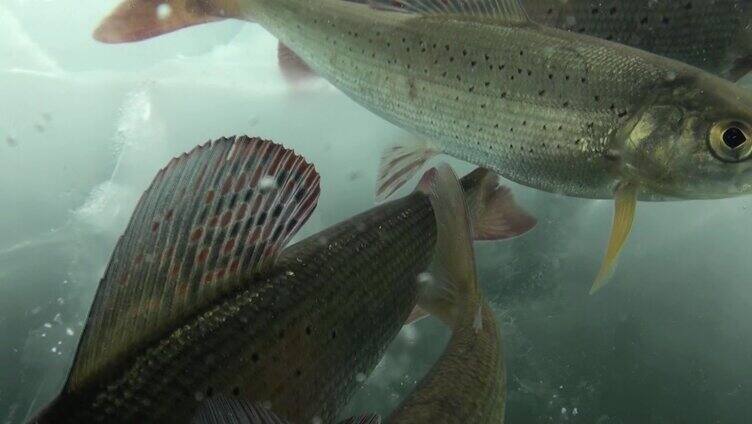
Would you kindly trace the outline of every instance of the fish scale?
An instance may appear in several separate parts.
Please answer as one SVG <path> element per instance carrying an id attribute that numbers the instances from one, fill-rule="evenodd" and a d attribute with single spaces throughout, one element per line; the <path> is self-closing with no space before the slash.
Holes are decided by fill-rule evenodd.
<path id="1" fill-rule="evenodd" d="M 534 21 L 550 26 L 587 34 L 629 45 L 691 64 L 724 76 L 734 65 L 735 60 L 752 54 L 749 7 L 749 2 L 745 0 L 687 1 L 665 0 L 569 0 L 565 2 L 557 0 L 524 0 L 523 5 Z"/>
<path id="2" fill-rule="evenodd" d="M 269 275 L 242 292 L 228 296 L 225 301 L 198 315 L 121 369 L 118 377 L 101 387 L 74 394 L 64 394 L 55 405 L 55 416 L 45 416 L 55 422 L 187 422 L 202 399 L 213 392 L 212 387 L 237 387 L 236 394 L 244 394 L 262 402 L 266 401 L 291 420 L 308 423 L 315 415 L 330 423 L 353 390 L 358 372 L 368 373 L 375 365 L 415 304 L 417 293 L 416 275 L 428 266 L 436 233 L 432 209 L 426 196 L 417 193 L 353 218 L 286 249 Z M 304 374 L 307 381 L 317 381 L 317 385 L 302 385 L 293 383 Z"/>
<path id="3" fill-rule="evenodd" d="M 303 2 L 296 0 L 246 0 L 247 6 L 257 20 L 296 52 L 319 73 L 367 108 L 399 126 L 435 141 L 443 152 L 492 169 L 512 180 L 544 190 L 585 197 L 610 198 L 617 181 L 607 154 L 613 130 L 626 122 L 657 80 L 664 79 L 674 71 L 639 54 L 621 55 L 605 41 L 592 39 L 585 45 L 572 34 L 531 25 L 505 25 L 480 17 L 415 17 L 401 13 L 376 11 L 362 5 L 326 0 Z"/>

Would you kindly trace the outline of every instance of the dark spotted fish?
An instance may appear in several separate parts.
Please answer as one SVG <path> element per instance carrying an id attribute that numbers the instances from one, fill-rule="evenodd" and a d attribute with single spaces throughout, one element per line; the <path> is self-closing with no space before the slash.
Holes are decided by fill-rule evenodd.
<path id="1" fill-rule="evenodd" d="M 581 33 L 561 30 L 533 22 L 516 0 L 466 0 L 463 4 L 441 0 L 393 0 L 394 7 L 378 7 L 339 0 L 222 0 L 233 4 L 231 15 L 212 15 L 254 20 L 267 29 L 315 71 L 366 108 L 416 135 L 416 141 L 388 150 L 384 155 L 376 194 L 385 199 L 418 172 L 425 161 L 438 153 L 445 153 L 489 169 L 509 179 L 534 188 L 577 197 L 615 200 L 614 224 L 605 257 L 591 290 L 595 291 L 607 281 L 631 229 L 637 200 L 708 199 L 745 195 L 752 190 L 752 94 L 725 80 L 679 61 Z M 102 23 L 96 34 L 107 41 L 134 40 L 117 31 L 135 16 L 131 9 L 149 9 L 151 2 L 128 0 Z"/>
<path id="2" fill-rule="evenodd" d="M 370 372 L 415 305 L 419 289 L 415 276 L 424 270 L 433 256 L 436 228 L 432 205 L 422 191 L 380 206 L 282 250 L 286 243 L 304 223 L 317 203 L 319 175 L 302 156 L 269 141 L 242 137 L 214 141 L 176 159 L 161 171 L 142 197 L 125 232 L 117 244 L 94 301 L 70 374 L 61 395 L 32 421 L 39 422 L 189 422 L 204 399 L 220 394 L 259 403 L 288 420 L 308 423 L 317 418 L 329 424 L 357 386 L 356 374 Z M 496 179 L 487 171 L 479 169 L 464 179 L 468 195 L 477 206 L 475 219 L 487 238 L 506 238 L 529 230 L 536 222 L 515 206 L 507 190 L 496 187 Z"/>
<path id="3" fill-rule="evenodd" d="M 438 228 L 446 231 L 438 231 L 436 260 L 449 266 L 438 269 L 436 278 L 425 277 L 426 284 L 421 297 L 421 304 L 451 327 L 453 334 L 442 356 L 414 390 L 391 415 L 387 421 L 391 424 L 422 424 L 431 423 L 454 424 L 503 424 L 506 395 L 506 376 L 498 331 L 492 311 L 481 295 L 477 282 L 468 212 L 465 200 L 455 175 L 446 164 L 429 172 L 427 186 L 432 203 L 446 206 L 434 210 Z M 215 397 L 200 408 L 201 424 L 227 422 L 228 415 L 233 418 L 240 417 L 237 423 L 269 423 L 290 424 L 262 406 L 243 400 Z M 348 424 L 381 423 L 379 416 L 366 415 L 349 419 Z"/>
<path id="4" fill-rule="evenodd" d="M 387 421 L 391 424 L 417 424 L 432 423 L 455 424 L 500 424 L 504 422 L 506 394 L 506 375 L 499 333 L 493 313 L 481 294 L 478 286 L 468 213 L 456 177 L 448 166 L 443 165 L 429 176 L 434 180 L 430 194 L 434 203 L 451 206 L 436 210 L 437 225 L 447 231 L 438 231 L 436 261 L 452 265 L 440 269 L 437 278 L 432 279 L 436 287 L 426 290 L 420 302 L 421 306 L 444 321 L 452 330 L 452 336 L 443 354 L 415 389 L 392 414 Z"/>
<path id="5" fill-rule="evenodd" d="M 621 43 L 684 62 L 734 81 L 746 75 L 752 68 L 752 12 L 749 0 L 572 0 L 525 0 L 521 3 L 534 21 L 553 27 L 590 35 Z"/>

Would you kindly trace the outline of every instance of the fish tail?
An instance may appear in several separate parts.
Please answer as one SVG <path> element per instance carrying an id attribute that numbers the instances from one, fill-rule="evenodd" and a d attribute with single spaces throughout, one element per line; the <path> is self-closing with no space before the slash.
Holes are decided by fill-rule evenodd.
<path id="1" fill-rule="evenodd" d="M 453 328 L 469 314 L 473 314 L 473 326 L 477 329 L 482 328 L 481 295 L 477 282 L 472 239 L 472 230 L 469 210 L 457 177 L 448 164 L 442 164 L 430 170 L 423 177 L 419 186 L 429 197 L 433 208 L 437 226 L 437 237 L 435 259 L 435 269 L 431 278 L 420 280 L 426 284 L 422 289 L 423 293 L 418 304 Z"/>
<path id="2" fill-rule="evenodd" d="M 239 0 L 125 0 L 104 19 L 93 33 L 93 37 L 100 42 L 109 43 L 126 43 L 139 41 L 172 32 L 187 27 L 232 18 L 241 18 Z"/>

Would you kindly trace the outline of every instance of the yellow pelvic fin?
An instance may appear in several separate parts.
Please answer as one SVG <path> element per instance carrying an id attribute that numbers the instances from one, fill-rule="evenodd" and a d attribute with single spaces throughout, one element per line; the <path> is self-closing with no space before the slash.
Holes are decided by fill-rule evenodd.
<path id="1" fill-rule="evenodd" d="M 614 218 L 609 243 L 600 269 L 590 290 L 591 295 L 603 287 L 608 281 L 616 265 L 621 250 L 628 237 L 631 230 L 635 213 L 637 198 L 637 185 L 630 182 L 623 182 L 617 187 L 614 194 L 615 202 Z"/>

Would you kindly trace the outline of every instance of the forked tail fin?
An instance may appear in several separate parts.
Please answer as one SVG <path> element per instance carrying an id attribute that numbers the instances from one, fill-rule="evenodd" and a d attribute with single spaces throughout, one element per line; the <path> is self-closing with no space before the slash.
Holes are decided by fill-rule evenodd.
<path id="1" fill-rule="evenodd" d="M 238 0 L 125 0 L 102 21 L 94 32 L 93 37 L 100 42 L 109 43 L 125 43 L 139 41 L 172 32 L 190 26 L 232 18 L 237 18 L 241 16 Z"/>

